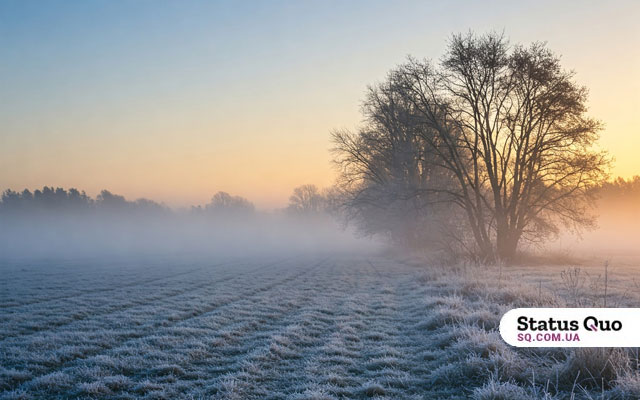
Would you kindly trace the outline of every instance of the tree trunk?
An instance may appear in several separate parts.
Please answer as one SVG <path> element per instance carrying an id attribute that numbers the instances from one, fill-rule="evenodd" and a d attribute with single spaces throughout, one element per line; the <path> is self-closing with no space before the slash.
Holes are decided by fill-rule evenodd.
<path id="1" fill-rule="evenodd" d="M 467 205 L 465 209 L 470 227 L 472 231 L 476 244 L 478 247 L 478 253 L 479 261 L 486 263 L 487 262 L 495 262 L 495 255 L 493 250 L 493 246 L 486 231 L 483 231 L 484 228 L 483 223 L 479 222 L 481 216 L 474 212 L 470 201 L 467 201 Z"/>
<path id="2" fill-rule="evenodd" d="M 515 257 L 520 235 L 507 227 L 507 226 L 498 225 L 496 235 L 496 249 L 498 260 L 509 264 L 513 262 Z"/>

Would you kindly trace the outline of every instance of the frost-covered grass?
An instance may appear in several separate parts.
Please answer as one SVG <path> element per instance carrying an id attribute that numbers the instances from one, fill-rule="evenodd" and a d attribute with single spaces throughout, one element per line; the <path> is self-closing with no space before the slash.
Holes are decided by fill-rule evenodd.
<path id="1" fill-rule="evenodd" d="M 329 399 L 352 398 L 441 399 L 563 399 L 640 398 L 640 376 L 637 353 L 615 349 L 545 350 L 514 349 L 503 342 L 496 331 L 501 313 L 516 306 L 559 305 L 572 301 L 559 273 L 547 272 L 544 277 L 532 270 L 477 267 L 445 267 L 372 255 L 220 260 L 190 263 L 134 261 L 3 263 L 0 272 L 0 398 L 46 398 Z M 611 288 L 610 299 L 629 299 L 625 305 L 633 305 L 633 298 Z"/>

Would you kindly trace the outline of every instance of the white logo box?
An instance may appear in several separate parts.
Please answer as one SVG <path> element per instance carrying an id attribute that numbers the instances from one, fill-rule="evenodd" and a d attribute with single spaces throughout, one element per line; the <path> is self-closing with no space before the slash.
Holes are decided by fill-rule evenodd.
<path id="1" fill-rule="evenodd" d="M 640 347 L 640 308 L 517 308 L 509 311 L 503 315 L 500 324 L 500 333 L 502 337 L 508 344 L 518 347 Z"/>

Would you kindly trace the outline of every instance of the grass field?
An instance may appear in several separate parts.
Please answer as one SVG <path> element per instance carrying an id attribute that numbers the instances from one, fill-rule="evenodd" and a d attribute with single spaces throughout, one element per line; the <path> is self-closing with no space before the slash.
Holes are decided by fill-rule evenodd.
<path id="1" fill-rule="evenodd" d="M 516 269 L 472 267 L 443 268 L 420 261 L 377 255 L 334 255 L 183 262 L 134 260 L 3 263 L 0 269 L 0 398 L 299 399 L 369 398 L 408 399 L 565 399 L 640 399 L 637 351 L 614 349 L 516 349 L 505 344 L 497 332 L 500 315 L 512 307 L 543 305 L 567 305 L 579 301 L 589 306 L 604 301 L 601 267 L 579 269 L 573 287 L 565 268 L 520 267 Z M 607 305 L 639 306 L 632 273 L 612 269 L 607 276 Z"/>

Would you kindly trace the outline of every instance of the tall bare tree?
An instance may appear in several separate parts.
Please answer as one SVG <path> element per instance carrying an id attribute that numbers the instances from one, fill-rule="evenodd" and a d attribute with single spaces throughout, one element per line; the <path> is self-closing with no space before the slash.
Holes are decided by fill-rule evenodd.
<path id="1" fill-rule="evenodd" d="M 586 116 L 587 90 L 574 82 L 572 73 L 562 69 L 558 58 L 541 43 L 510 47 L 502 35 L 492 34 L 480 36 L 470 34 L 453 36 L 441 65 L 413 59 L 391 72 L 388 82 L 393 82 L 394 97 L 401 98 L 411 118 L 414 134 L 427 145 L 420 162 L 431 165 L 427 170 L 445 169 L 453 180 L 443 186 L 441 181 L 431 180 L 414 194 L 429 192 L 444 195 L 465 212 L 468 227 L 483 258 L 511 260 L 521 240 L 541 240 L 557 231 L 559 223 L 576 228 L 591 225 L 594 219 L 588 212 L 591 189 L 605 179 L 608 164 L 607 155 L 594 149 L 601 126 L 599 122 Z M 334 135 L 341 164 L 348 159 L 368 175 L 373 172 L 339 134 Z M 359 139 L 364 148 L 364 130 L 351 138 L 352 147 Z"/>

